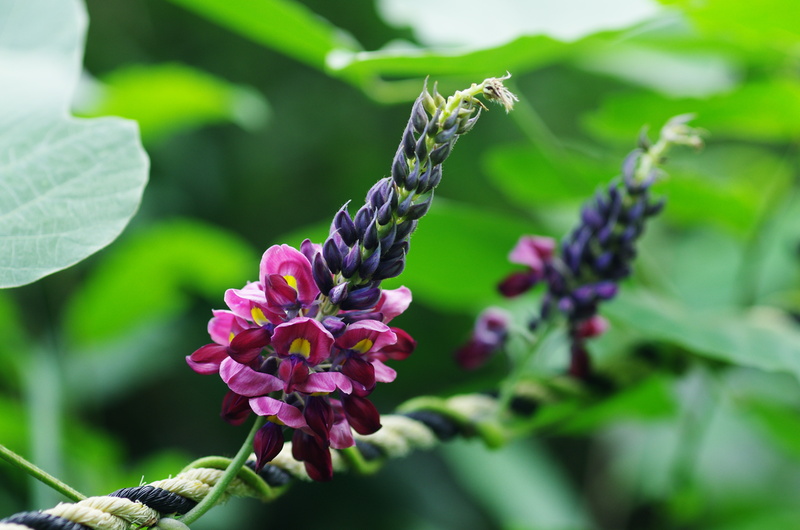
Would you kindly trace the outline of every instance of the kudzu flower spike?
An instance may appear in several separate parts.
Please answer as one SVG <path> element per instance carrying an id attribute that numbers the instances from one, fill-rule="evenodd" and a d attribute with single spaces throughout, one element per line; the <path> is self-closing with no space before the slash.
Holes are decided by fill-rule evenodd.
<path id="1" fill-rule="evenodd" d="M 403 312 L 411 302 L 411 293 L 406 287 L 383 291 L 380 281 L 399 275 L 404 266 L 411 232 L 428 209 L 442 174 L 442 165 L 458 137 L 473 128 L 483 106 L 475 96 L 482 95 L 509 108 L 515 97 L 502 86 L 504 78 L 488 79 L 446 99 L 425 89 L 415 103 L 389 176 L 373 186 L 355 217 L 350 216 L 345 205 L 334 217 L 329 236 L 322 246 L 304 240 L 299 250 L 286 245 L 271 246 L 262 257 L 258 280 L 225 292 L 226 310 L 214 311 L 208 328 L 212 341 L 185 358 L 192 369 L 201 374 L 219 374 L 230 390 L 223 399 L 222 418 L 233 424 L 242 424 L 252 412 L 268 420 L 255 434 L 256 469 L 260 469 L 284 449 L 284 431 L 292 431 L 292 456 L 304 463 L 308 475 L 314 480 L 330 480 L 333 470 L 330 449 L 343 449 L 355 445 L 353 432 L 368 436 L 381 427 L 378 411 L 368 398 L 378 383 L 392 382 L 397 374 L 384 361 L 405 359 L 417 345 L 407 332 L 387 324 Z"/>
<path id="2" fill-rule="evenodd" d="M 560 314 L 566 317 L 571 345 L 570 374 L 583 380 L 591 375 L 590 361 L 585 345 L 586 339 L 601 335 L 609 325 L 598 313 L 598 305 L 615 297 L 621 280 L 629 276 L 637 253 L 636 243 L 644 230 L 648 219 L 660 213 L 664 206 L 664 200 L 652 200 L 649 190 L 661 175 L 660 166 L 668 149 L 673 145 L 702 146 L 702 141 L 698 131 L 687 125 L 691 115 L 681 115 L 669 120 L 662 129 L 658 141 L 653 145 L 644 137 L 639 147 L 628 155 L 622 165 L 622 176 L 613 180 L 582 208 L 580 223 L 557 245 L 553 239 L 539 236 L 522 236 L 509 255 L 510 261 L 525 266 L 524 270 L 511 273 L 498 286 L 499 292 L 508 297 L 518 296 L 542 282 L 548 286 L 540 307 L 540 320 L 546 320 Z M 493 341 L 491 348 L 475 349 L 475 334 L 465 350 L 460 350 L 457 357 L 464 366 L 464 351 L 472 353 L 470 368 L 475 368 L 476 351 L 486 356 L 502 346 Z M 485 325 L 480 318 L 477 326 Z M 530 325 L 536 327 L 538 319 Z"/>

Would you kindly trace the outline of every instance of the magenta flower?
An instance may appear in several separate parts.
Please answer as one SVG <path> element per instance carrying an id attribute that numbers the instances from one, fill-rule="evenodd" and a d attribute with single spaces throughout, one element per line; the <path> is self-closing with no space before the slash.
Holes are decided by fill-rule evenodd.
<path id="1" fill-rule="evenodd" d="M 417 343 L 404 331 L 386 324 L 404 311 L 411 302 L 411 292 L 405 287 L 384 291 L 377 286 L 348 294 L 348 307 L 357 299 L 359 309 L 342 309 L 321 293 L 318 284 L 334 281 L 325 268 L 314 273 L 312 263 L 321 261 L 321 247 L 305 241 L 300 252 L 286 245 L 270 247 L 262 257 L 258 281 L 249 283 L 240 289 L 229 289 L 224 296 L 229 310 L 215 311 L 209 325 L 209 334 L 214 342 L 203 346 L 186 358 L 192 370 L 204 374 L 218 373 L 229 389 L 223 401 L 222 418 L 234 424 L 243 423 L 252 412 L 269 420 L 257 433 L 254 444 L 259 468 L 275 457 L 284 445 L 284 430 L 293 429 L 293 455 L 303 461 L 310 476 L 316 480 L 329 480 L 332 474 L 330 448 L 341 449 L 354 445 L 352 430 L 364 434 L 375 432 L 380 426 L 380 415 L 367 397 L 379 382 L 392 382 L 397 373 L 383 362 L 390 360 L 401 360 L 412 352 Z"/>
<path id="2" fill-rule="evenodd" d="M 479 368 L 494 354 L 502 348 L 506 340 L 510 317 L 508 313 L 498 307 L 488 307 L 478 317 L 470 339 L 467 343 L 457 350 L 454 355 L 457 363 L 464 369 L 471 370 Z"/>
<path id="3" fill-rule="evenodd" d="M 526 270 L 513 272 L 499 284 L 498 289 L 505 297 L 513 297 L 521 294 L 529 290 L 544 277 L 547 263 L 551 261 L 555 247 L 555 240 L 547 237 L 526 235 L 521 237 L 508 256 L 510 262 L 526 266 Z"/>

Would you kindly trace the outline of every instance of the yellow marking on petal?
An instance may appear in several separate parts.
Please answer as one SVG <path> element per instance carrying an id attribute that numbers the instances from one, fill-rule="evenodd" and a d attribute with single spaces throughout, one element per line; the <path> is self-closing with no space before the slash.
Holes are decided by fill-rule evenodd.
<path id="1" fill-rule="evenodd" d="M 292 275 L 285 275 L 283 276 L 287 283 L 287 284 L 291 287 L 296 291 L 298 290 L 297 279 Z"/>
<path id="2" fill-rule="evenodd" d="M 255 323 L 261 326 L 265 325 L 265 324 L 269 323 L 269 320 L 261 309 L 257 307 L 253 307 L 251 310 L 251 314 L 254 322 Z"/>
<path id="3" fill-rule="evenodd" d="M 229 337 L 229 343 L 234 339 L 235 335 L 233 332 L 230 332 Z"/>
<path id="4" fill-rule="evenodd" d="M 311 350 L 311 343 L 306 339 L 302 338 L 298 338 L 293 340 L 290 346 L 289 350 L 289 354 L 298 354 L 302 355 L 307 358 L 310 356 Z"/>
<path id="5" fill-rule="evenodd" d="M 271 416 L 266 416 L 266 420 L 281 426 L 285 425 L 285 423 L 280 420 L 276 415 L 269 415 Z"/>
<path id="6" fill-rule="evenodd" d="M 360 353 L 367 353 L 371 349 L 374 343 L 371 339 L 365 338 L 358 342 L 351 350 Z"/>

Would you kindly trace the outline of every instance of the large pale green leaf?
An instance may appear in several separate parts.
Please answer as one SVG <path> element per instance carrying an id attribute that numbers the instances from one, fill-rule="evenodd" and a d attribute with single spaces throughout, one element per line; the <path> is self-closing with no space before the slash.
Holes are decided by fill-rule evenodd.
<path id="1" fill-rule="evenodd" d="M 174 220 L 160 224 L 138 233 L 118 246 L 98 264 L 81 289 L 67 305 L 66 326 L 70 338 L 82 344 L 96 344 L 122 335 L 144 324 L 154 324 L 176 316 L 188 303 L 193 292 L 218 301 L 216 307 L 223 307 L 223 293 L 228 288 L 240 288 L 248 280 L 256 280 L 258 273 L 258 257 L 251 247 L 234 235 L 196 221 Z"/>
<path id="2" fill-rule="evenodd" d="M 247 129 L 262 126 L 270 112 L 266 101 L 255 89 L 233 85 L 224 80 L 188 66 L 176 63 L 157 65 L 132 65 L 115 70 L 101 79 L 102 86 L 98 97 L 84 112 L 89 116 L 113 115 L 136 120 L 139 125 L 143 140 L 149 142 L 179 131 L 207 124 L 231 121 Z"/>
<path id="3" fill-rule="evenodd" d="M 0 4 L 0 18 L 4 27 L 0 34 L 0 70 L 5 73 L 0 88 L 0 250 L 0 287 L 11 287 L 25 284 L 76 263 L 105 246 L 117 237 L 137 209 L 148 174 L 148 160 L 140 144 L 135 123 L 113 118 L 79 120 L 69 117 L 67 110 L 80 70 L 86 18 L 82 5 L 76 0 L 11 0 Z"/>
<path id="4" fill-rule="evenodd" d="M 765 370 L 788 373 L 800 378 L 800 330 L 780 311 L 764 308 L 747 313 L 732 311 L 699 311 L 676 302 L 639 291 L 634 293 L 629 290 L 604 308 L 605 314 L 651 340 L 661 340 L 676 344 L 695 354 L 728 363 Z"/>

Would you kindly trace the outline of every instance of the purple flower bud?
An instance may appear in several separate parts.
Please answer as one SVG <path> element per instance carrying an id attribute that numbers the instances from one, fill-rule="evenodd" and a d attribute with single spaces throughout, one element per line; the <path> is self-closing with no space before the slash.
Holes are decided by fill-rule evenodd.
<path id="1" fill-rule="evenodd" d="M 606 270 L 611 264 L 613 260 L 614 256 L 613 252 L 608 251 L 599 255 L 595 260 L 594 265 L 594 269 L 601 272 Z"/>
<path id="2" fill-rule="evenodd" d="M 392 163 L 391 174 L 393 181 L 397 186 L 403 186 L 409 171 L 408 163 L 406 157 L 402 151 L 398 150 Z"/>
<path id="3" fill-rule="evenodd" d="M 330 299 L 333 304 L 338 305 L 346 298 L 348 291 L 348 283 L 341 283 L 330 290 L 328 295 Z"/>
<path id="4" fill-rule="evenodd" d="M 358 245 L 355 245 L 342 260 L 342 276 L 345 278 L 352 278 L 355 274 L 361 264 L 361 251 Z"/>
<path id="5" fill-rule="evenodd" d="M 375 216 L 375 212 L 371 206 L 365 205 L 360 208 L 355 217 L 354 222 L 355 228 L 359 238 L 363 238 L 369 225 L 373 220 Z"/>
<path id="6" fill-rule="evenodd" d="M 414 191 L 418 185 L 419 181 L 420 164 L 416 164 L 409 174 L 405 182 L 404 187 L 407 191 Z"/>
<path id="7" fill-rule="evenodd" d="M 404 241 L 410 233 L 411 233 L 416 229 L 417 225 L 417 220 L 407 220 L 397 225 L 396 233 L 395 237 L 396 241 Z"/>
<path id="8" fill-rule="evenodd" d="M 338 211 L 334 218 L 331 228 L 331 233 L 338 231 L 346 245 L 351 246 L 354 244 L 357 239 L 356 228 L 354 223 L 349 214 L 345 206 Z"/>
<path id="9" fill-rule="evenodd" d="M 622 164 L 622 173 L 626 186 L 630 183 L 634 183 L 636 169 L 643 152 L 641 149 L 636 149 L 627 155 Z"/>
<path id="10" fill-rule="evenodd" d="M 334 416 L 333 411 L 326 397 L 315 396 L 308 396 L 303 412 L 304 418 L 309 428 L 318 436 L 322 439 L 327 440 L 333 424 Z"/>
<path id="11" fill-rule="evenodd" d="M 328 267 L 332 274 L 336 274 L 341 271 L 341 253 L 333 235 L 327 239 L 323 245 L 323 249 L 322 253 Z"/>
<path id="12" fill-rule="evenodd" d="M 445 130 L 453 128 L 456 124 L 459 116 L 459 111 L 462 109 L 460 108 L 451 113 L 445 120 L 442 125 L 441 128 Z"/>
<path id="13" fill-rule="evenodd" d="M 439 184 L 442 178 L 442 167 L 439 165 L 430 168 L 429 172 L 430 176 L 429 181 L 427 185 L 427 189 L 432 189 L 436 188 Z"/>
<path id="14" fill-rule="evenodd" d="M 408 252 L 410 246 L 408 241 L 402 241 L 397 243 L 383 256 L 385 260 L 394 259 L 400 257 L 404 257 Z"/>
<path id="15" fill-rule="evenodd" d="M 395 241 L 396 231 L 396 227 L 393 223 L 389 225 L 387 232 L 380 240 L 380 246 L 383 252 L 388 251 L 393 245 Z"/>
<path id="16" fill-rule="evenodd" d="M 605 221 L 604 217 L 595 209 L 591 207 L 586 207 L 581 211 L 581 216 L 583 223 L 594 229 L 600 228 Z"/>
<path id="17" fill-rule="evenodd" d="M 267 463 L 275 458 L 280 452 L 284 445 L 283 432 L 281 426 L 269 421 L 258 430 L 253 441 L 253 448 L 256 455 L 256 464 L 255 468 L 256 472 L 260 471 Z"/>
<path id="18" fill-rule="evenodd" d="M 313 262 L 314 256 L 321 250 L 321 246 L 313 243 L 308 239 L 304 239 L 300 247 L 300 252 L 304 255 L 309 262 Z"/>
<path id="19" fill-rule="evenodd" d="M 375 280 L 382 280 L 395 277 L 401 274 L 405 266 L 405 256 L 401 257 L 382 261 L 378 268 L 376 270 L 372 277 Z"/>
<path id="20" fill-rule="evenodd" d="M 458 132 L 459 124 L 456 123 L 452 126 L 443 130 L 437 134 L 434 140 L 436 144 L 443 144 L 452 141 L 455 137 Z"/>
<path id="21" fill-rule="evenodd" d="M 377 222 L 374 218 L 367 227 L 362 237 L 362 244 L 363 248 L 369 251 L 373 250 L 377 247 L 379 243 L 377 226 Z"/>
<path id="22" fill-rule="evenodd" d="M 593 285 L 583 285 L 573 290 L 572 294 L 572 298 L 576 304 L 581 305 L 588 304 L 594 302 L 595 298 L 595 291 Z"/>
<path id="23" fill-rule="evenodd" d="M 240 425 L 249 417 L 252 411 L 249 405 L 249 398 L 240 395 L 234 392 L 229 390 L 226 394 L 223 399 L 221 414 L 222 419 L 233 425 Z"/>
<path id="24" fill-rule="evenodd" d="M 412 108 L 411 119 L 415 131 L 420 134 L 425 130 L 428 122 L 428 118 L 422 103 L 422 98 L 420 95 L 415 102 Z"/>
<path id="25" fill-rule="evenodd" d="M 319 481 L 330 481 L 333 476 L 333 470 L 328 439 L 323 440 L 299 430 L 295 430 L 292 439 L 292 454 L 295 459 L 304 462 L 306 471 L 312 480 Z"/>
<path id="26" fill-rule="evenodd" d="M 325 262 L 324 258 L 320 253 L 316 254 L 312 264 L 312 274 L 316 284 L 322 294 L 327 294 L 333 287 L 333 282 L 332 273 Z"/>
<path id="27" fill-rule="evenodd" d="M 558 302 L 558 309 L 563 313 L 568 316 L 572 314 L 575 308 L 575 304 L 573 300 L 568 296 L 566 296 L 561 298 Z"/>
<path id="28" fill-rule="evenodd" d="M 363 435 L 371 434 L 377 431 L 381 426 L 379 413 L 373 404 L 366 398 L 353 395 L 342 394 L 342 403 L 344 411 L 348 421 L 355 431 Z"/>
<path id="29" fill-rule="evenodd" d="M 480 107 L 473 117 L 469 118 L 465 120 L 460 120 L 458 128 L 458 134 L 461 135 L 468 133 L 474 126 L 481 114 L 481 110 Z"/>
<path id="30" fill-rule="evenodd" d="M 403 134 L 401 146 L 398 150 L 398 154 L 403 154 L 405 159 L 413 159 L 416 140 L 415 139 L 412 128 L 407 126 Z"/>
<path id="31" fill-rule="evenodd" d="M 417 141 L 415 147 L 415 153 L 416 159 L 420 161 L 425 160 L 428 154 L 427 139 L 426 135 L 422 135 Z"/>
<path id="32" fill-rule="evenodd" d="M 375 208 L 379 208 L 388 202 L 391 191 L 394 187 L 391 178 L 386 178 L 379 181 L 372 186 L 368 192 L 366 198 L 365 203 L 370 205 Z"/>
<path id="33" fill-rule="evenodd" d="M 369 309 L 374 307 L 380 298 L 381 294 L 381 289 L 372 285 L 368 285 L 351 291 L 350 292 L 345 300 L 340 305 L 341 308 L 346 310 Z"/>
<path id="34" fill-rule="evenodd" d="M 342 335 L 346 329 L 346 325 L 341 317 L 328 316 L 330 317 L 326 317 L 322 320 L 322 324 L 334 337 L 338 337 Z"/>
<path id="35" fill-rule="evenodd" d="M 376 215 L 376 219 L 380 225 L 387 225 L 391 223 L 394 212 L 392 205 L 388 202 L 380 207 Z"/>
<path id="36" fill-rule="evenodd" d="M 609 281 L 603 281 L 596 283 L 594 287 L 595 293 L 599 299 L 604 300 L 608 300 L 614 297 L 618 290 L 618 286 L 616 283 Z"/>
<path id="37" fill-rule="evenodd" d="M 413 220 L 419 219 L 425 215 L 428 211 L 432 202 L 433 196 L 431 193 L 428 197 L 421 201 L 412 205 L 409 209 L 407 214 L 407 218 Z"/>
<path id="38" fill-rule="evenodd" d="M 405 217 L 410 209 L 414 197 L 414 193 L 409 193 L 398 206 L 396 210 L 397 217 Z"/>
<path id="39" fill-rule="evenodd" d="M 449 141 L 448 143 L 441 145 L 433 150 L 430 154 L 430 161 L 432 165 L 438 165 L 443 163 L 449 155 L 452 150 L 454 143 Z"/>
<path id="40" fill-rule="evenodd" d="M 625 213 L 625 221 L 633 223 L 639 221 L 642 217 L 645 211 L 646 207 L 645 201 L 640 200 L 633 203 L 628 209 Z"/>
<path id="41" fill-rule="evenodd" d="M 359 276 L 363 279 L 369 278 L 373 275 L 381 261 L 381 250 L 380 245 L 378 245 L 367 258 L 363 259 L 358 271 Z"/>
<path id="42" fill-rule="evenodd" d="M 630 225 L 625 228 L 620 236 L 620 241 L 624 244 L 633 243 L 639 234 L 639 227 L 635 225 Z M 635 248 L 630 244 L 630 250 L 635 254 Z"/>

